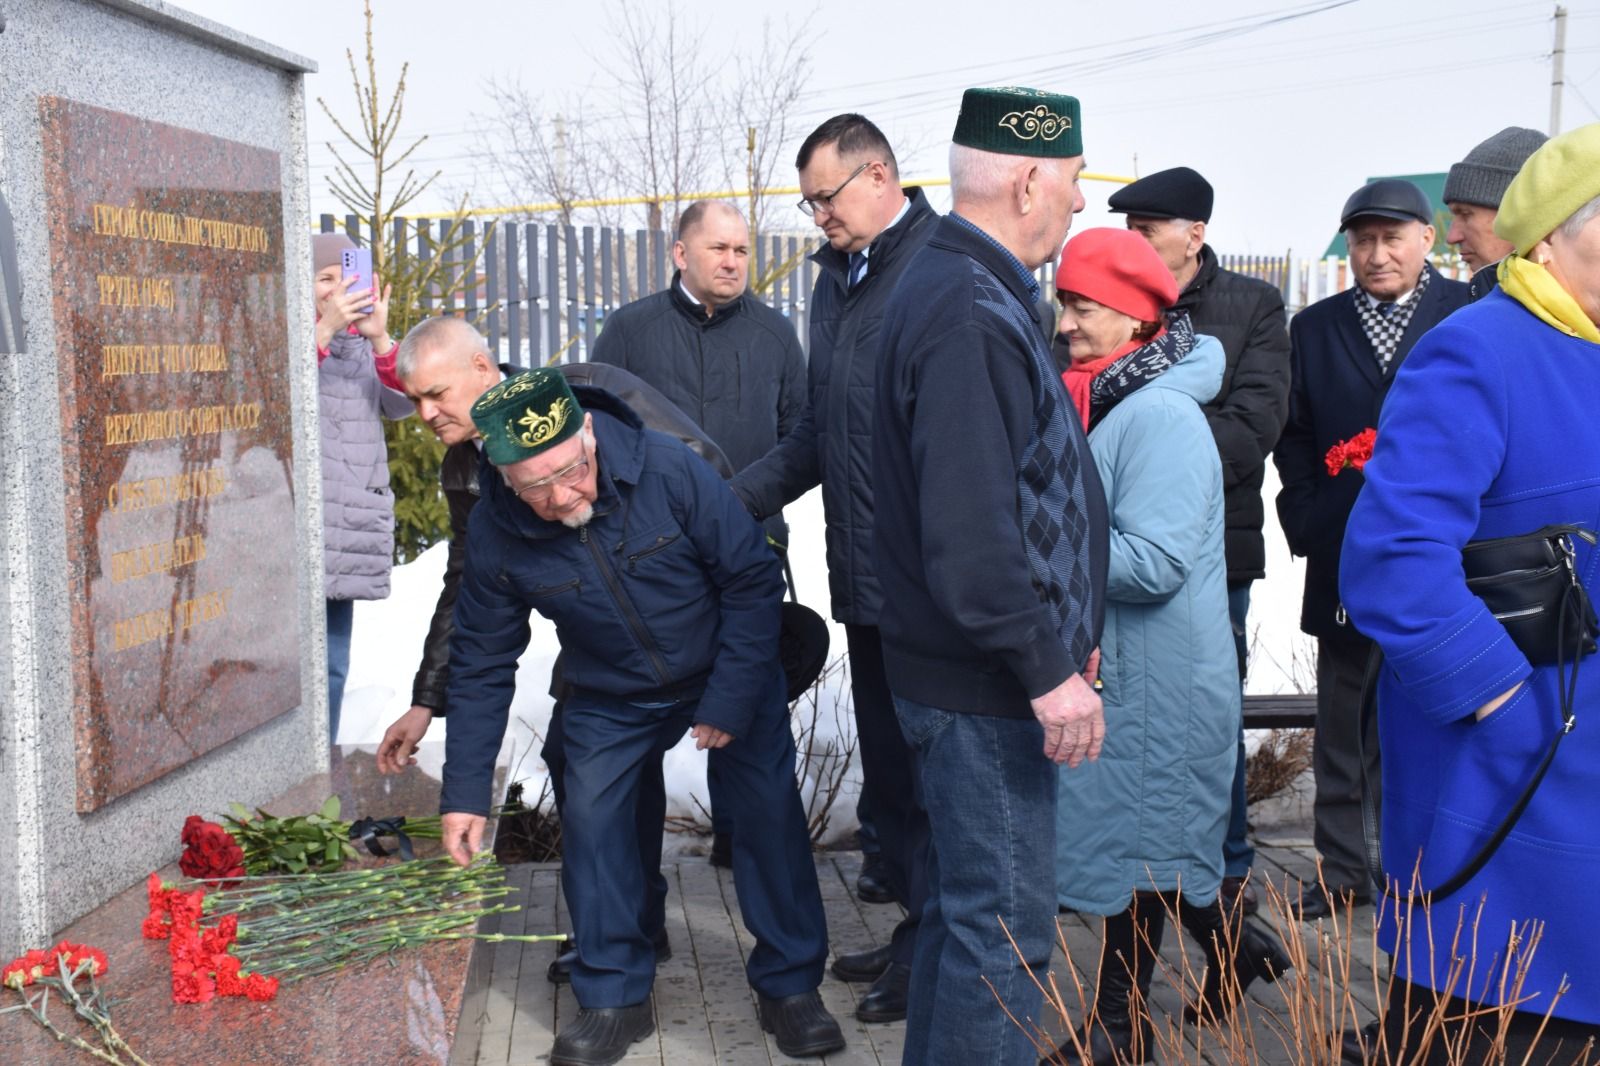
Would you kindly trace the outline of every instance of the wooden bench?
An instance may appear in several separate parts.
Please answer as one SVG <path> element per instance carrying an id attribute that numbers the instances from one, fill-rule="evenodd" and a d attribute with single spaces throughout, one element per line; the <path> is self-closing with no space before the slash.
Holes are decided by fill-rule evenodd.
<path id="1" fill-rule="evenodd" d="M 1246 729 L 1314 728 L 1317 697 L 1313 694 L 1298 694 L 1246 695 L 1243 701 L 1243 724 Z"/>

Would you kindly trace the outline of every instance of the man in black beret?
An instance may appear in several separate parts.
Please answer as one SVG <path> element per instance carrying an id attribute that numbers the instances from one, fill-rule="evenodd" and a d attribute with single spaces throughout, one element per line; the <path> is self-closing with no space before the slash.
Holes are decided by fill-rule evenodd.
<path id="1" fill-rule="evenodd" d="M 1360 802 L 1361 752 L 1358 733 L 1362 683 L 1371 642 L 1351 626 L 1340 604 L 1337 582 L 1341 546 L 1348 517 L 1362 483 L 1361 470 L 1327 462 L 1330 450 L 1377 426 L 1380 407 L 1398 368 L 1420 336 L 1468 300 L 1468 285 L 1442 277 L 1427 261 L 1435 238 L 1432 203 L 1416 185 L 1396 178 L 1367 183 L 1350 196 L 1340 217 L 1356 287 L 1311 304 L 1291 322 L 1291 387 L 1288 421 L 1273 455 L 1283 485 L 1275 502 L 1290 551 L 1307 559 L 1301 628 L 1318 639 L 1316 734 L 1313 761 L 1315 785 L 1314 842 L 1322 858 L 1322 886 L 1307 882 L 1300 897 L 1301 915 L 1307 920 L 1330 914 L 1334 897 L 1346 896 L 1361 904 L 1371 899 L 1364 859 Z M 1377 752 L 1366 752 L 1370 777 L 1377 780 Z"/>
<path id="2" fill-rule="evenodd" d="M 1289 383 L 1289 344 L 1284 302 L 1278 290 L 1266 282 L 1221 268 L 1205 237 L 1213 206 L 1213 186 L 1189 167 L 1177 167 L 1149 175 L 1118 190 L 1108 200 L 1111 211 L 1125 213 L 1128 228 L 1142 234 L 1156 250 L 1176 279 L 1181 294 L 1175 308 L 1188 313 L 1197 333 L 1216 337 L 1225 349 L 1226 365 L 1220 392 L 1203 407 L 1223 463 L 1226 516 L 1226 559 L 1229 607 L 1242 684 L 1247 664 L 1246 620 L 1252 582 L 1265 576 L 1262 489 L 1266 463 L 1287 418 Z M 1244 745 L 1241 727 L 1229 830 L 1224 846 L 1224 894 L 1228 902 L 1238 900 L 1250 914 L 1259 906 L 1255 891 L 1246 881 L 1255 855 L 1247 836 Z"/>

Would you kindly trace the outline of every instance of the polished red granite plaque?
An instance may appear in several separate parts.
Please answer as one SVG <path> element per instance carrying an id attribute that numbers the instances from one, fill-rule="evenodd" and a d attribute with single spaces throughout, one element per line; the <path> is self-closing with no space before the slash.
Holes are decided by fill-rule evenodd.
<path id="1" fill-rule="evenodd" d="M 296 707 L 301 701 L 290 397 L 283 212 L 279 157 L 271 151 L 57 98 L 41 98 L 61 416 L 76 719 L 78 810 L 91 811 Z"/>

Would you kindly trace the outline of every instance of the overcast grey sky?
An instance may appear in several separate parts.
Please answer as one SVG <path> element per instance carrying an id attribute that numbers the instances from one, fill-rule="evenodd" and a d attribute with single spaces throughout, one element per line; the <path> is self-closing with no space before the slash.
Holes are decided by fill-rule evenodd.
<path id="1" fill-rule="evenodd" d="M 1439 171 L 1504 125 L 1549 126 L 1553 3 L 1543 0 L 1364 0 L 1273 24 L 1261 23 L 1328 5 L 1337 0 L 1095 0 L 1024 6 L 931 0 L 916 5 L 834 0 L 714 4 L 682 0 L 680 16 L 705 28 L 707 53 L 723 64 L 758 42 L 762 19 L 801 19 L 816 32 L 810 88 L 800 105 L 804 129 L 841 110 L 860 110 L 879 124 L 897 147 L 906 177 L 945 175 L 944 153 L 963 87 L 986 84 L 1023 84 L 1075 94 L 1082 100 L 1087 163 L 1092 170 L 1133 175 L 1182 164 L 1201 170 L 1218 189 L 1210 239 L 1224 253 L 1320 253 L 1334 227 L 1343 199 L 1369 175 Z M 607 0 L 557 4 L 478 0 L 380 0 L 375 31 L 385 85 L 410 62 L 405 129 L 431 136 L 417 157 L 446 173 L 449 188 L 477 190 L 476 203 L 494 199 L 475 152 L 477 116 L 491 110 L 483 88 L 489 77 L 518 78 L 555 111 L 563 97 L 607 86 Z M 324 95 L 341 116 L 354 117 L 345 47 L 361 50 L 360 0 L 178 0 L 178 5 L 314 59 L 322 70 L 307 79 L 314 208 L 335 209 L 326 181 L 332 159 L 323 143 L 336 135 L 314 101 Z M 1600 0 L 1569 0 L 1563 129 L 1600 119 Z M 1114 186 L 1091 183 L 1077 228 L 1106 223 L 1104 200 Z M 728 137 L 743 140 L 731 120 Z"/>

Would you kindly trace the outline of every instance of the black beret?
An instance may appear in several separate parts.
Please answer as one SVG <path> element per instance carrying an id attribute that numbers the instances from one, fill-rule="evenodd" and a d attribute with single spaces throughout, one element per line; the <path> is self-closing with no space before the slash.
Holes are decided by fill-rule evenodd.
<path id="1" fill-rule="evenodd" d="M 1212 213 L 1214 198 L 1213 188 L 1199 173 L 1189 167 L 1176 167 L 1149 175 L 1119 189 L 1109 197 L 1108 206 L 1111 211 L 1134 216 L 1208 222 Z"/>
<path id="2" fill-rule="evenodd" d="M 1426 194 L 1414 183 L 1401 179 L 1382 179 L 1368 183 L 1356 191 L 1348 198 L 1341 214 L 1340 232 L 1344 231 L 1359 217 L 1375 216 L 1403 221 L 1416 221 L 1431 225 L 1434 220 L 1433 207 Z"/>

